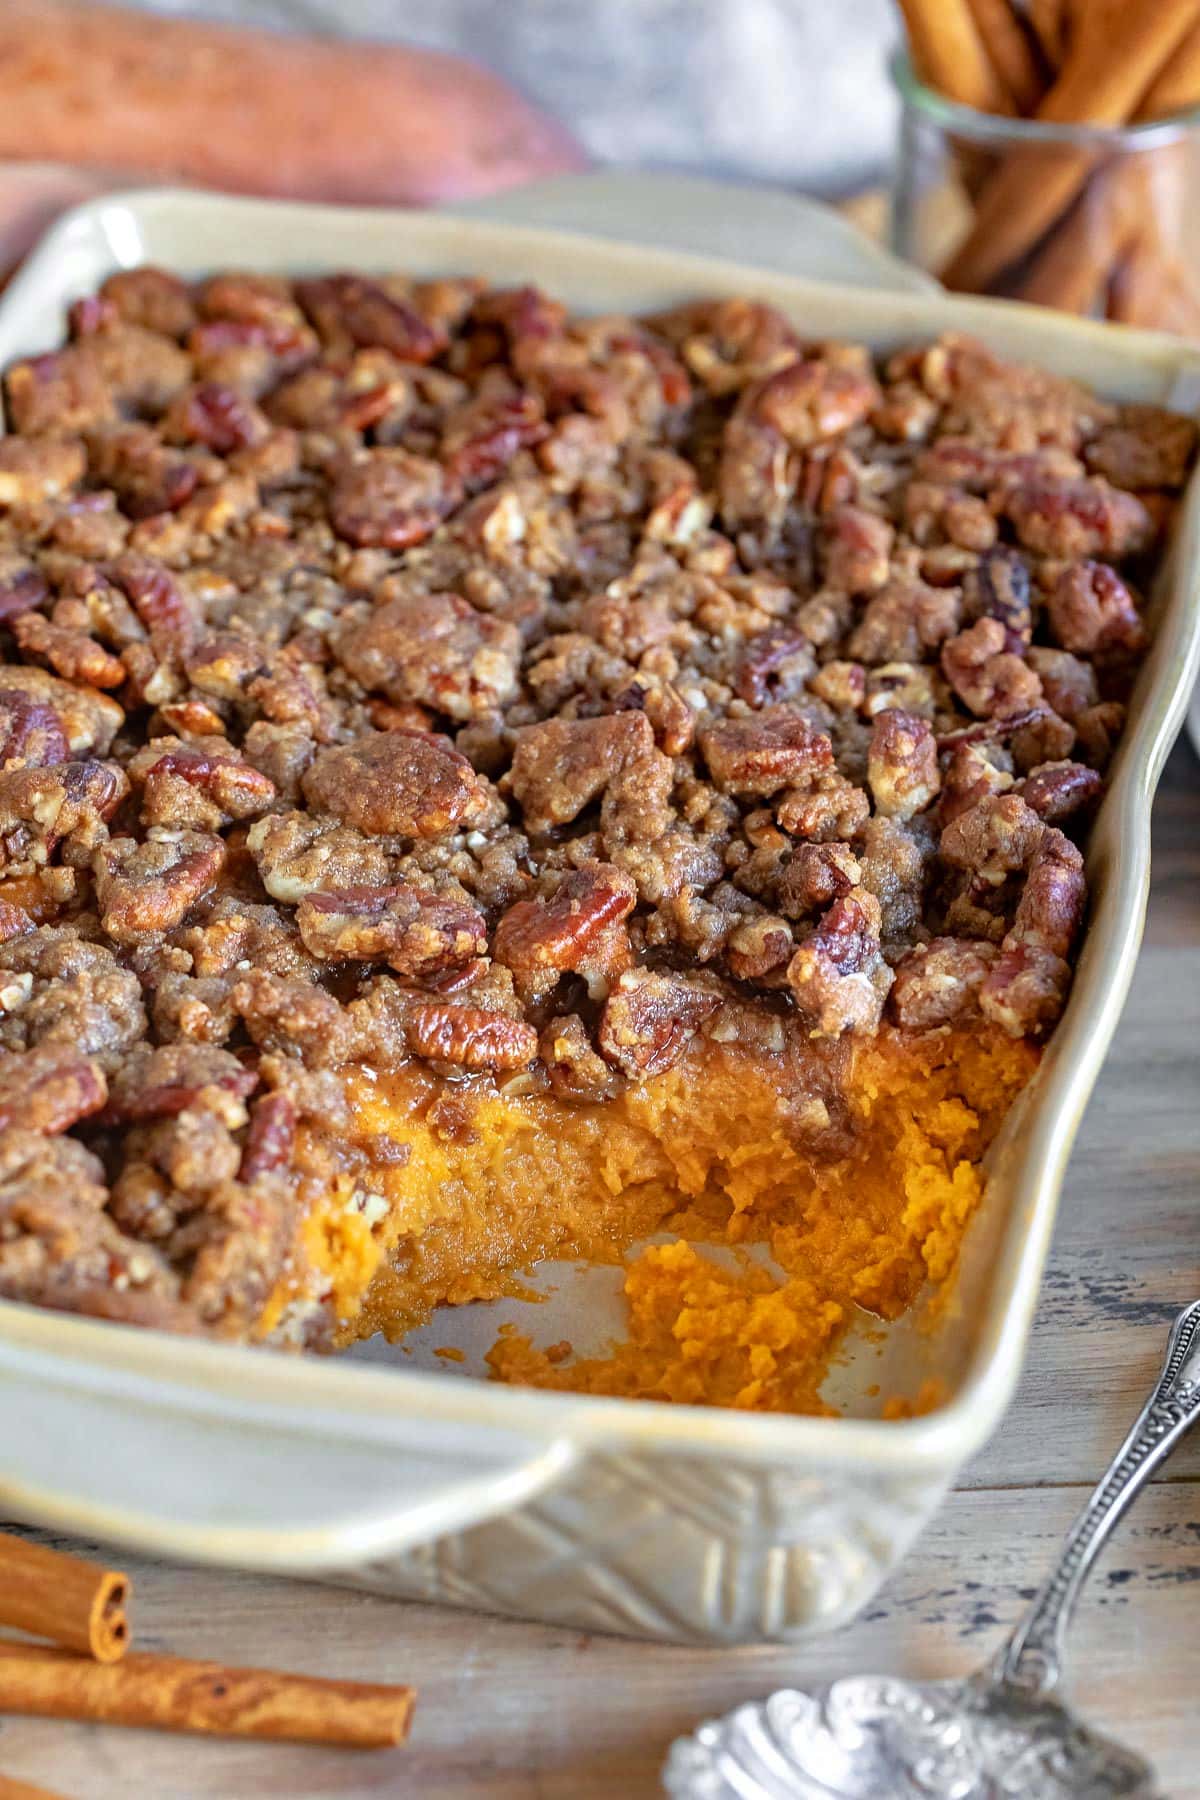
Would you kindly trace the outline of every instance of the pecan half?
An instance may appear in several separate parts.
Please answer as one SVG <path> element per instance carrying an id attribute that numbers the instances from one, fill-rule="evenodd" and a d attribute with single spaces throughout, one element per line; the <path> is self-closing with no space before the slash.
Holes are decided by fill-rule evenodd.
<path id="1" fill-rule="evenodd" d="M 584 970 L 596 960 L 612 930 L 633 911 L 637 897 L 635 885 L 629 876 L 610 864 L 596 863 L 567 875 L 551 897 L 518 901 L 503 914 L 495 930 L 493 956 L 522 978 L 549 971 Z"/>
<path id="2" fill-rule="evenodd" d="M 767 796 L 835 766 L 830 738 L 814 728 L 804 716 L 785 707 L 773 707 L 747 719 L 728 718 L 698 732 L 699 744 L 715 785 L 722 791 L 740 795 Z"/>
<path id="3" fill-rule="evenodd" d="M 465 899 L 401 880 L 381 887 L 337 888 L 305 894 L 295 915 L 302 940 L 311 953 L 325 960 L 384 961 L 398 972 L 412 979 L 425 979 L 470 963 L 487 949 L 486 924 L 482 914 Z"/>
<path id="4" fill-rule="evenodd" d="M 133 943 L 146 934 L 164 931 L 180 923 L 193 905 L 216 884 L 227 854 L 222 839 L 187 831 L 137 842 L 134 838 L 113 838 L 94 853 L 93 870 L 103 930 L 118 943 Z"/>
<path id="5" fill-rule="evenodd" d="M 354 545 L 400 550 L 417 544 L 428 537 L 461 499 L 461 489 L 440 464 L 400 449 L 383 448 L 365 451 L 344 463 L 335 473 L 329 502 L 331 522 L 338 535 Z"/>
<path id="6" fill-rule="evenodd" d="M 405 1028 L 411 1053 L 426 1060 L 447 1063 L 471 1070 L 508 1070 L 527 1066 L 537 1054 L 538 1036 L 532 1025 L 501 1012 L 428 1000 L 415 1002 L 406 1011 Z"/>
<path id="7" fill-rule="evenodd" d="M 369 836 L 388 835 L 421 838 L 438 837 L 484 813 L 488 803 L 487 790 L 469 762 L 445 737 L 419 731 L 395 730 L 363 738 L 320 752 L 302 778 L 303 791 L 310 804 Z"/>
<path id="8" fill-rule="evenodd" d="M 66 1043 L 46 1042 L 24 1053 L 0 1053 L 0 1132 L 16 1125 L 28 1130 L 55 1135 L 101 1110 L 108 1094 L 103 1069 L 92 1059 Z"/>
<path id="9" fill-rule="evenodd" d="M 868 756 L 868 778 L 877 811 L 887 816 L 905 820 L 924 810 L 938 794 L 940 783 L 936 741 L 929 721 L 894 707 L 879 713 L 874 722 Z"/>

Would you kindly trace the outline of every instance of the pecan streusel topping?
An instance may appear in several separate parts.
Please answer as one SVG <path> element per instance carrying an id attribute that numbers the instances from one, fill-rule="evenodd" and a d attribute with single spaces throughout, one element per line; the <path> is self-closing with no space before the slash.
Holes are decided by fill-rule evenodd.
<path id="1" fill-rule="evenodd" d="M 986 1021 L 1017 1037 L 1044 1037 L 1062 1011 L 1086 900 L 1080 850 L 1146 639 L 1145 588 L 1197 439 L 1191 422 L 1151 406 L 1118 406 L 959 336 L 876 360 L 863 346 L 823 341 L 754 300 L 701 301 L 653 318 L 575 318 L 537 290 L 491 291 L 475 280 L 219 275 L 193 286 L 149 268 L 122 272 L 71 309 L 68 343 L 8 368 L 0 500 L 0 1293 L 36 1301 L 237 1334 L 250 1331 L 293 1241 L 306 1122 L 337 1118 L 330 1070 L 421 1061 L 449 1080 L 520 1080 L 571 1105 L 595 1105 L 670 1068 L 699 1034 L 834 1039 Z"/>

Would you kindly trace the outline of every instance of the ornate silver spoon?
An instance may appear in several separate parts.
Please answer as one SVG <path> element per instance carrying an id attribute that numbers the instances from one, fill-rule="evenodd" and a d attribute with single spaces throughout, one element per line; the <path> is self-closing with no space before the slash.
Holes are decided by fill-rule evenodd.
<path id="1" fill-rule="evenodd" d="M 1057 1697 L 1068 1627 L 1084 1581 L 1118 1518 L 1200 1415 L 1200 1304 L 1197 1300 L 1178 1317 L 1171 1331 L 1160 1379 L 1102 1480 L 1067 1535 L 1059 1561 L 1005 1646 L 984 1670 L 964 1680 L 920 1684 L 884 1676 L 847 1677 L 817 1691 L 781 1690 L 763 1702 L 746 1704 L 673 1744 L 664 1772 L 664 1787 L 675 1800 L 1119 1800 L 1161 1800 L 1153 1771 L 1141 1757 L 1078 1722 Z"/>

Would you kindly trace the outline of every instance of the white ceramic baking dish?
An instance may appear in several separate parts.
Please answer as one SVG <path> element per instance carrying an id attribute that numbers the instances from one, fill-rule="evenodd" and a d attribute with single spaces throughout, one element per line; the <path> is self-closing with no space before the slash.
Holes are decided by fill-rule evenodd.
<path id="1" fill-rule="evenodd" d="M 853 1343 L 832 1381 L 850 1416 L 836 1419 L 771 1417 L 530 1392 L 489 1385 L 438 1366 L 432 1347 L 454 1342 L 473 1352 L 495 1333 L 497 1308 L 462 1309 L 419 1336 L 415 1352 L 326 1360 L 210 1345 L 0 1303 L 0 1510 L 161 1554 L 347 1579 L 389 1593 L 472 1605 L 586 1627 L 705 1642 L 792 1638 L 840 1623 L 863 1605 L 915 1536 L 958 1471 L 997 1425 L 1018 1377 L 1069 1148 L 1123 1003 L 1138 947 L 1148 885 L 1151 796 L 1200 660 L 1200 486 L 1193 482 L 1160 594 L 1157 635 L 1090 849 L 1093 910 L 1072 999 L 1038 1074 L 994 1150 L 987 1199 L 967 1238 L 955 1307 L 934 1333 L 904 1321 L 879 1343 Z M 929 294 L 830 287 L 723 261 L 444 216 L 342 210 L 154 192 L 92 203 L 62 221 L 12 285 L 0 309 L 0 361 L 49 347 L 61 334 L 64 306 L 115 268 L 152 260 L 194 275 L 222 265 L 293 271 L 340 267 L 480 272 L 502 283 L 538 281 L 581 310 L 645 309 L 706 293 L 754 293 L 785 309 L 806 332 L 898 345 L 959 328 L 1122 399 L 1158 400 L 1192 411 L 1200 401 L 1200 354 L 1166 338 L 1076 322 L 1034 310 Z M 931 1372 L 947 1380 L 949 1401 L 929 1415 L 892 1424 L 870 1416 L 869 1383 L 910 1393 Z M 595 1277 L 552 1270 L 577 1343 L 603 1325 Z"/>

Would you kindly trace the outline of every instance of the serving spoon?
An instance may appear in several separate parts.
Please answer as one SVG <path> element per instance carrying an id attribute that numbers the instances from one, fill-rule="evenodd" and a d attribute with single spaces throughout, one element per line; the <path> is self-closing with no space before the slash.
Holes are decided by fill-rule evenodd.
<path id="1" fill-rule="evenodd" d="M 672 1746 L 664 1772 L 664 1787 L 673 1800 L 1119 1800 L 1163 1800 L 1152 1769 L 1140 1756 L 1079 1722 L 1058 1698 L 1068 1628 L 1085 1579 L 1114 1526 L 1146 1482 L 1200 1416 L 1200 1300 L 1181 1312 L 1171 1331 L 1159 1380 L 1108 1470 L 1067 1534 L 1059 1560 L 1006 1644 L 984 1669 L 965 1679 L 922 1684 L 879 1675 L 853 1676 L 813 1690 L 784 1689 L 705 1724 Z"/>

